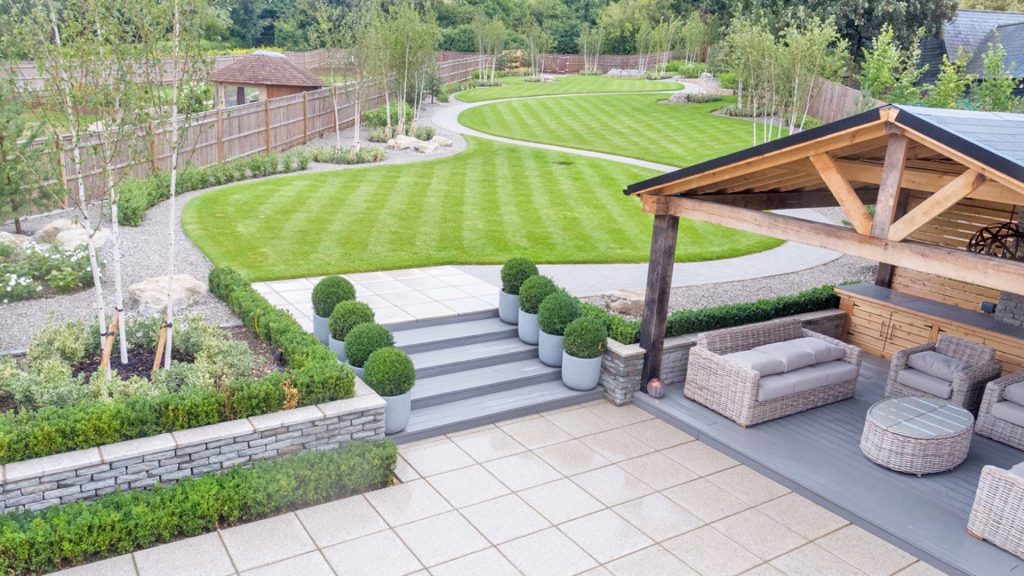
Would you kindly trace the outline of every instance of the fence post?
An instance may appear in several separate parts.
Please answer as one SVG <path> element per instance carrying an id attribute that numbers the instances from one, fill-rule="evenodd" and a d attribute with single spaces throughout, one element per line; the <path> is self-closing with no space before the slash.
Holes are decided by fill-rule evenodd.
<path id="1" fill-rule="evenodd" d="M 158 147 L 157 146 L 157 138 L 156 125 L 155 121 L 150 121 L 149 126 L 150 137 L 149 148 L 151 162 L 150 163 L 151 170 L 155 175 L 159 170 L 159 166 L 157 154 Z"/>
<path id="2" fill-rule="evenodd" d="M 304 90 L 303 95 L 302 107 L 303 115 L 303 120 L 302 124 L 303 130 L 303 136 L 302 140 L 304 144 L 308 142 L 308 92 Z"/>
<path id="3" fill-rule="evenodd" d="M 223 108 L 219 105 L 216 110 L 216 150 L 218 163 L 224 162 L 224 152 L 223 129 Z"/>
<path id="4" fill-rule="evenodd" d="M 271 152 L 271 127 L 270 104 L 270 99 L 265 97 L 264 102 L 265 130 L 265 153 L 269 155 Z"/>

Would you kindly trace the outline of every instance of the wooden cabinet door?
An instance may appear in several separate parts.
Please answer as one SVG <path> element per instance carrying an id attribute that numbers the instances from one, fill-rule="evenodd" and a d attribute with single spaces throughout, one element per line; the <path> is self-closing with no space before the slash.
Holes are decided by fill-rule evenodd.
<path id="1" fill-rule="evenodd" d="M 936 319 L 917 315 L 898 310 L 894 310 L 891 314 L 885 344 L 885 352 L 890 356 L 897 351 L 923 344 L 934 340 L 937 336 L 936 325 Z"/>
<path id="2" fill-rule="evenodd" d="M 884 356 L 886 337 L 890 327 L 890 320 L 893 312 L 890 308 L 868 301 L 856 299 L 844 304 L 848 314 L 846 334 L 846 341 L 859 347 L 868 353 L 878 356 Z"/>

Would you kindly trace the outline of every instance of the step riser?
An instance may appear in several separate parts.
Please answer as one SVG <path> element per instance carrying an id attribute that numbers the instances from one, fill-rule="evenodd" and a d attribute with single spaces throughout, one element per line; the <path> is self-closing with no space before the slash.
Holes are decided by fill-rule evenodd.
<path id="1" fill-rule="evenodd" d="M 498 317 L 498 311 L 495 307 L 494 309 L 458 315 L 437 318 L 390 323 L 385 326 L 391 331 L 395 332 L 410 329 L 430 327 L 483 319 L 494 318 Z"/>
<path id="2" fill-rule="evenodd" d="M 437 394 L 422 398 L 414 398 L 412 404 L 413 410 L 435 406 L 452 402 L 523 387 L 546 382 L 560 381 L 560 373 L 545 373 L 493 383 L 488 385 L 466 388 L 456 391 Z"/>
<path id="3" fill-rule="evenodd" d="M 416 374 L 417 379 L 444 375 L 456 372 L 486 367 L 508 362 L 538 358 L 537 348 L 526 349 L 483 357 L 473 358 L 469 360 L 451 362 L 417 369 Z"/>
<path id="4" fill-rule="evenodd" d="M 506 330 L 462 336 L 441 340 L 408 345 L 400 345 L 397 347 L 409 354 L 432 351 L 455 347 L 469 344 L 486 342 L 505 339 L 517 336 L 517 330 L 514 326 Z"/>
<path id="5" fill-rule="evenodd" d="M 604 396 L 604 388 L 598 387 L 592 391 L 545 402 L 541 402 L 513 409 L 489 413 L 452 423 L 435 426 L 425 429 L 415 429 L 415 410 L 413 414 L 409 430 L 386 437 L 395 442 L 401 444 L 461 431 L 502 421 L 546 411 L 559 409 L 600 399 Z"/>

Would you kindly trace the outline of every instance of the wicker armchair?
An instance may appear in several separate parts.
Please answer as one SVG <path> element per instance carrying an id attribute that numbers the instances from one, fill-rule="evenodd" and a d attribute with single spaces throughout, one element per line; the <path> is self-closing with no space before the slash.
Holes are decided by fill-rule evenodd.
<path id="1" fill-rule="evenodd" d="M 1024 428 L 1007 420 L 999 418 L 993 414 L 993 408 L 997 403 L 1005 401 L 1004 392 L 1010 386 L 1024 381 L 1024 370 L 992 381 L 986 386 L 979 410 L 975 430 L 978 434 L 1019 449 L 1024 451 Z"/>
<path id="2" fill-rule="evenodd" d="M 975 499 L 968 522 L 967 530 L 970 535 L 989 542 L 1019 557 L 1024 558 L 1024 476 L 992 466 L 985 466 L 982 471 Z"/>
<path id="3" fill-rule="evenodd" d="M 951 383 L 951 394 L 944 398 L 975 413 L 978 410 L 986 383 L 998 377 L 1002 370 L 1001 364 L 995 359 L 995 351 L 989 347 L 969 340 L 942 334 L 935 343 L 928 343 L 896 352 L 893 356 L 887 381 L 885 397 L 910 396 L 923 396 L 942 397 L 897 381 L 901 371 L 908 369 L 908 362 L 911 355 L 921 352 L 931 351 L 967 362 L 967 367 L 954 373 Z"/>
<path id="4" fill-rule="evenodd" d="M 695 347 L 690 350 L 684 395 L 745 427 L 782 417 L 853 397 L 857 378 L 812 389 L 770 400 L 758 400 L 761 376 L 759 372 L 731 361 L 723 355 L 752 349 L 758 346 L 807 337 L 813 337 L 842 348 L 844 352 L 843 362 L 854 365 L 859 370 L 861 363 L 861 349 L 843 342 L 802 328 L 800 320 L 782 319 L 701 334 Z"/>

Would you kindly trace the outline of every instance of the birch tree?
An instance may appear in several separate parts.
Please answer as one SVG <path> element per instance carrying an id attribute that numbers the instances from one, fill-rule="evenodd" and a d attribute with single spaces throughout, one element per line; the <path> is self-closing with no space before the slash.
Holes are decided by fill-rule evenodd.
<path id="1" fill-rule="evenodd" d="M 602 48 L 604 32 L 602 28 L 598 26 L 593 26 L 582 29 L 578 42 L 582 51 L 584 60 L 583 71 L 589 74 L 595 74 L 599 72 L 599 62 Z"/>

